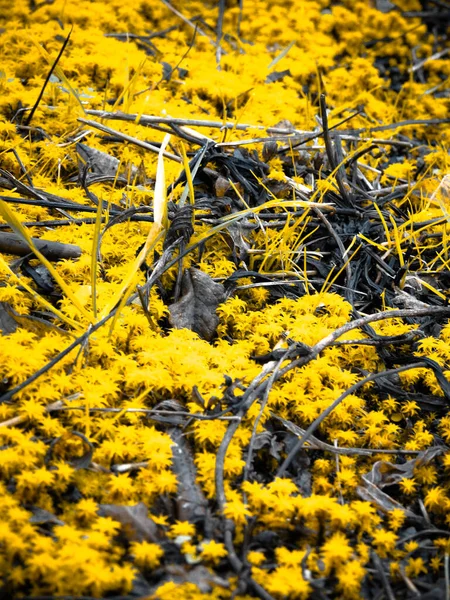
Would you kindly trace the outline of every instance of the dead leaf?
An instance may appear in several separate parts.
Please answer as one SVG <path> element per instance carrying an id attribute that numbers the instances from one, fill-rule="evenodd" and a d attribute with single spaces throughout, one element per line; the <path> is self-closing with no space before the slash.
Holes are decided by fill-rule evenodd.
<path id="1" fill-rule="evenodd" d="M 271 83 L 279 81 L 283 79 L 287 76 L 292 76 L 292 75 L 289 69 L 281 71 L 275 71 L 271 73 L 266 77 L 265 82 L 266 83 Z"/>
<path id="2" fill-rule="evenodd" d="M 255 436 L 253 447 L 254 451 L 267 447 L 270 455 L 278 461 L 281 459 L 280 453 L 283 448 L 283 444 L 277 441 L 275 435 L 266 429 L 260 433 Z"/>
<path id="3" fill-rule="evenodd" d="M 376 504 L 380 510 L 387 513 L 395 509 L 402 510 L 408 518 L 418 521 L 422 521 L 424 519 L 402 505 L 369 481 L 365 480 L 363 476 L 363 486 L 358 486 L 356 490 L 357 494 L 362 500 Z"/>
<path id="4" fill-rule="evenodd" d="M 177 507 L 177 517 L 179 521 L 186 521 L 194 523 L 204 519 L 206 515 L 207 503 L 206 499 L 200 487 L 196 482 L 196 477 L 197 473 L 192 456 L 192 451 L 182 431 L 177 429 L 172 429 L 168 432 L 174 443 L 172 447 L 173 458 L 172 459 L 173 471 L 177 477 L 178 482 Z"/>
<path id="5" fill-rule="evenodd" d="M 93 173 L 101 175 L 115 175 L 120 164 L 120 161 L 116 158 L 106 153 L 88 146 L 82 143 L 77 143 L 76 148 L 77 152 L 83 161 L 88 164 Z"/>
<path id="6" fill-rule="evenodd" d="M 294 125 L 290 121 L 286 119 L 283 119 L 279 121 L 271 128 L 276 129 L 281 129 L 286 131 L 286 133 L 291 133 L 295 132 L 295 128 Z M 268 135 L 278 135 L 278 133 L 271 133 Z"/>
<path id="7" fill-rule="evenodd" d="M 272 140 L 271 140 L 264 143 L 262 152 L 264 161 L 267 163 L 270 159 L 276 156 L 278 148 L 277 142 Z"/>
<path id="8" fill-rule="evenodd" d="M 98 512 L 99 516 L 110 517 L 121 524 L 123 533 L 129 541 L 150 541 L 156 543 L 160 541 L 161 536 L 159 532 L 158 527 L 154 521 L 148 517 L 148 510 L 144 503 L 141 502 L 133 506 L 127 506 L 110 504 L 100 504 Z"/>
<path id="9" fill-rule="evenodd" d="M 12 309 L 8 303 L 4 302 L 0 302 L 0 332 L 4 335 L 8 335 L 15 332 L 17 328 L 17 324 L 15 320 L 10 313 Z"/>
<path id="10" fill-rule="evenodd" d="M 214 186 L 215 192 L 217 197 L 222 198 L 224 197 L 226 193 L 230 190 L 231 186 L 231 185 L 230 181 L 226 178 L 220 175 L 219 175 L 215 182 Z"/>
<path id="11" fill-rule="evenodd" d="M 112 156 L 105 152 L 90 147 L 85 144 L 79 142 L 76 145 L 77 152 L 81 158 L 88 166 L 93 174 L 105 176 L 115 176 L 118 170 L 121 165 L 120 160 Z M 131 176 L 134 177 L 137 173 L 137 168 L 133 165 L 131 168 Z"/>
<path id="12" fill-rule="evenodd" d="M 60 525 L 64 525 L 65 523 L 59 519 L 52 513 L 44 509 L 40 508 L 36 506 L 32 506 L 30 510 L 32 514 L 29 520 L 30 523 L 37 525 L 53 524 Z"/>
<path id="13" fill-rule="evenodd" d="M 383 492 L 381 488 L 399 483 L 402 479 L 413 477 L 414 471 L 418 466 L 422 466 L 427 464 L 437 456 L 447 450 L 444 446 L 436 446 L 428 449 L 418 454 L 416 458 L 399 465 L 391 463 L 387 461 L 377 461 L 373 466 L 370 472 L 362 476 L 362 486 L 357 487 L 357 493 L 360 498 L 367 501 L 375 503 L 381 510 L 388 512 L 394 509 L 398 509 L 403 510 L 408 518 L 421 521 L 423 518 L 403 506 L 387 494 Z"/>
<path id="14" fill-rule="evenodd" d="M 166 566 L 166 571 L 169 576 L 168 580 L 180 584 L 188 582 L 196 585 L 201 592 L 205 593 L 209 593 L 218 587 L 229 588 L 229 583 L 227 580 L 220 577 L 203 565 L 198 565 L 191 569 L 189 569 L 182 565 L 171 564 Z"/>
<path id="15" fill-rule="evenodd" d="M 240 260 L 242 261 L 246 261 L 248 257 L 248 252 L 250 249 L 250 245 L 246 237 L 250 232 L 258 227 L 258 225 L 253 223 L 246 219 L 244 219 L 239 222 L 230 223 L 226 228 L 231 238 Z"/>
<path id="16" fill-rule="evenodd" d="M 71 333 L 52 323 L 48 320 L 35 315 L 40 314 L 49 319 L 55 317 L 51 313 L 45 312 L 36 313 L 32 315 L 22 315 L 18 313 L 10 307 L 8 307 L 7 311 L 12 319 L 16 322 L 17 325 L 36 334 L 41 336 L 53 331 L 63 336 L 72 337 Z M 0 330 L 1 328 L 1 323 L 0 324 Z M 1 315 L 0 320 L 1 321 Z"/>
<path id="17" fill-rule="evenodd" d="M 373 466 L 370 472 L 362 477 L 363 479 L 375 485 L 381 489 L 387 486 L 397 484 L 403 479 L 413 477 L 415 469 L 419 466 L 423 466 L 429 463 L 437 456 L 447 449 L 443 446 L 434 446 L 418 454 L 416 458 L 405 462 L 404 464 L 395 464 L 385 461 L 377 461 Z"/>
<path id="18" fill-rule="evenodd" d="M 185 328 L 189 329 L 197 333 L 205 340 L 211 340 L 214 334 L 218 324 L 218 318 L 216 314 L 217 306 L 225 300 L 225 295 L 224 286 L 213 281 L 210 276 L 195 268 L 191 267 L 184 272 L 182 280 L 181 291 L 181 299 L 169 306 L 170 316 L 169 320 L 173 327 L 180 329 Z"/>
<path id="19" fill-rule="evenodd" d="M 65 433 L 59 437 L 53 440 L 49 446 L 45 459 L 46 462 L 49 463 L 56 458 L 66 462 L 76 469 L 82 469 L 87 468 L 91 465 L 94 448 L 92 444 L 84 434 L 75 431 Z"/>

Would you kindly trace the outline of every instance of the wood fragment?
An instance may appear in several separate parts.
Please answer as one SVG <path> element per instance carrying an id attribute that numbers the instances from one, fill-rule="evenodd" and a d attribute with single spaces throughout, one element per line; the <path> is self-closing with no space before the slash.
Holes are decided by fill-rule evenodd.
<path id="1" fill-rule="evenodd" d="M 36 247 L 48 260 L 55 261 L 63 259 L 78 259 L 81 255 L 82 251 L 79 246 L 71 244 L 65 244 L 58 242 L 49 241 L 38 238 L 31 238 Z M 32 251 L 23 239 L 14 233 L 0 232 L 0 252 L 21 256 L 29 255 Z"/>

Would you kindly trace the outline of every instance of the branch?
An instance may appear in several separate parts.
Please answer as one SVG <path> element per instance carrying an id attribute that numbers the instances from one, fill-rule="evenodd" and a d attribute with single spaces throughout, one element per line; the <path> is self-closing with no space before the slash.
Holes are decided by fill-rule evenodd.
<path id="1" fill-rule="evenodd" d="M 37 238 L 31 238 L 36 247 L 48 260 L 55 261 L 62 259 L 75 259 L 80 257 L 82 252 L 80 247 L 76 245 L 62 243 L 44 240 Z M 0 252 L 20 256 L 26 256 L 32 252 L 29 246 L 25 243 L 21 237 L 13 233 L 2 233 L 0 237 Z"/>
<path id="2" fill-rule="evenodd" d="M 427 363 L 421 361 L 412 364 L 378 373 L 371 374 L 353 385 L 336 399 L 331 405 L 320 414 L 308 428 L 302 436 L 293 447 L 277 472 L 276 477 L 282 477 L 298 453 L 314 432 L 320 425 L 335 409 L 347 397 L 369 382 L 408 370 L 415 368 L 428 367 Z"/>

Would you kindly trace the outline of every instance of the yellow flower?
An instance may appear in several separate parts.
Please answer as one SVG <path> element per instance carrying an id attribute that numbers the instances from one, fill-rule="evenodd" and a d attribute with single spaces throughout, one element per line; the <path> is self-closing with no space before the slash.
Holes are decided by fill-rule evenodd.
<path id="1" fill-rule="evenodd" d="M 215 540 L 209 540 L 207 541 L 203 541 L 199 546 L 200 551 L 200 556 L 209 563 L 214 564 L 218 564 L 221 558 L 227 557 L 228 553 L 224 545 L 224 544 L 216 542 Z"/>
<path id="2" fill-rule="evenodd" d="M 432 488 L 427 492 L 424 503 L 426 507 L 430 510 L 434 512 L 440 512 L 445 509 L 445 505 L 447 498 L 445 491 L 442 487 L 437 486 Z"/>
<path id="3" fill-rule="evenodd" d="M 360 598 L 359 593 L 362 580 L 365 576 L 366 572 L 362 564 L 357 560 L 351 560 L 340 566 L 337 571 L 338 587 L 345 598 Z"/>
<path id="4" fill-rule="evenodd" d="M 291 551 L 284 547 L 275 549 L 275 554 L 278 564 L 291 567 L 299 567 L 304 559 L 305 559 L 306 553 L 305 551 L 297 550 L 293 550 Z"/>
<path id="5" fill-rule="evenodd" d="M 373 538 L 373 543 L 375 544 L 377 552 L 378 552 L 381 558 L 385 558 L 390 551 L 394 550 L 397 539 L 397 535 L 393 532 L 381 528 L 378 529 L 372 534 Z"/>
<path id="6" fill-rule="evenodd" d="M 251 512 L 244 503 L 240 500 L 236 498 L 235 500 L 228 501 L 225 506 L 223 512 L 224 516 L 232 520 L 237 524 L 243 525 L 247 522 L 247 518 L 251 516 Z"/>
<path id="7" fill-rule="evenodd" d="M 143 568 L 153 569 L 160 564 L 160 560 L 164 554 L 164 552 L 162 548 L 156 544 L 144 541 L 140 542 L 133 542 L 130 546 L 130 551 L 134 558 L 134 561 L 138 567 Z"/>
<path id="8" fill-rule="evenodd" d="M 196 534 L 196 530 L 194 525 L 187 521 L 178 521 L 170 527 L 170 536 L 172 537 L 185 536 L 192 537 Z"/>
<path id="9" fill-rule="evenodd" d="M 407 494 L 411 494 L 415 491 L 417 486 L 417 482 L 412 478 L 403 478 L 399 483 L 399 485 L 404 493 Z"/>
<path id="10" fill-rule="evenodd" d="M 427 569 L 423 558 L 420 557 L 416 558 L 410 558 L 405 568 L 405 572 L 408 577 L 418 577 L 422 573 L 427 573 Z"/>
<path id="11" fill-rule="evenodd" d="M 336 567 L 349 560 L 353 552 L 353 550 L 346 536 L 340 532 L 336 532 L 330 536 L 330 538 L 322 545 L 322 555 L 326 573 L 328 573 L 331 569 Z"/>
<path id="12" fill-rule="evenodd" d="M 269 593 L 297 599 L 306 600 L 309 596 L 311 589 L 309 583 L 303 579 L 303 578 L 297 567 L 280 566 L 273 571 L 265 585 L 266 588 Z"/>
<path id="13" fill-rule="evenodd" d="M 389 524 L 393 531 L 398 531 L 396 530 L 400 529 L 404 522 L 406 517 L 406 515 L 404 511 L 400 509 L 394 509 L 389 512 Z"/>
<path id="14" fill-rule="evenodd" d="M 251 565 L 258 566 L 264 562 L 265 560 L 265 556 L 263 552 L 257 551 L 250 551 L 247 555 L 247 560 Z"/>

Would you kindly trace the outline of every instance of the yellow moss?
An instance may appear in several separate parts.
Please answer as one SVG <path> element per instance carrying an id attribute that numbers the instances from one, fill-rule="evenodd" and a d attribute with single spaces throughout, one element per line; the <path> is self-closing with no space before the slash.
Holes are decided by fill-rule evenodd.
<path id="1" fill-rule="evenodd" d="M 202 16 L 192 48 L 192 29 L 163 3 L 151 0 L 136 3 L 63 0 L 35 4 L 20 0 L 1 7 L 0 156 L 2 167 L 26 183 L 25 172 L 35 187 L 88 208 L 93 204 L 73 178 L 79 161 L 75 140 L 120 159 L 120 174 L 129 178 L 128 184 L 93 183 L 89 191 L 111 206 L 153 208 L 157 157 L 132 144 L 103 139 L 92 127 L 84 138 L 77 138 L 85 108 L 273 126 L 284 119 L 303 131 L 317 127 L 317 93 L 326 91 L 330 126 L 361 108 L 351 121 L 353 128 L 367 131 L 367 138 L 392 139 L 397 130 L 373 131 L 369 128 L 409 119 L 447 118 L 448 99 L 428 93 L 450 74 L 448 59 L 428 61 L 426 85 L 409 76 L 411 49 L 417 48 L 419 59 L 431 56 L 436 41 L 419 20 L 406 18 L 398 11 L 381 12 L 363 0 L 293 2 L 248 0 L 241 6 L 226 6 L 223 28 L 221 69 L 217 69 L 213 29 L 218 17 L 217 2 L 172 3 L 187 19 Z M 170 329 L 165 291 L 174 287 L 179 267 L 173 266 L 151 290 L 146 313 L 138 299 L 122 309 L 112 332 L 107 326 L 95 331 L 86 342 L 0 408 L 0 470 L 1 480 L 0 573 L 11 596 L 52 594 L 103 597 L 130 593 L 137 571 L 148 573 L 165 563 L 163 549 L 152 541 L 120 542 L 118 521 L 98 516 L 99 504 L 146 504 L 151 512 L 163 495 L 168 506 L 181 485 L 173 469 L 173 439 L 148 413 L 163 402 L 177 410 L 197 468 L 196 480 L 210 502 L 216 497 L 216 455 L 231 421 L 189 419 L 213 408 L 221 412 L 242 397 L 244 389 L 262 370 L 253 357 L 287 345 L 284 335 L 312 346 L 352 318 L 352 306 L 339 295 L 325 290 L 272 302 L 273 287 L 264 285 L 239 289 L 219 306 L 217 338 L 210 344 L 191 331 Z M 223 514 L 235 524 L 238 545 L 249 522 L 257 531 L 292 532 L 291 547 L 275 547 L 274 556 L 253 548 L 247 555 L 254 579 L 276 598 L 307 598 L 313 589 L 307 577 L 331 577 L 340 598 L 358 598 L 371 550 L 390 559 L 406 515 L 399 508 L 381 516 L 374 505 L 357 499 L 362 476 L 386 456 L 311 454 L 312 496 L 289 478 L 241 482 L 260 405 L 256 402 L 244 417 L 224 457 L 225 503 Z M 30 235 L 81 246 L 79 260 L 62 260 L 53 265 L 77 303 L 65 295 L 54 302 L 61 315 L 51 322 L 61 329 L 33 329 L 28 322 L 0 340 L 0 386 L 7 390 L 25 381 L 88 327 L 93 311 L 92 263 L 94 224 L 71 224 L 53 228 L 29 227 Z M 436 443 L 435 416 L 424 417 L 419 400 L 379 395 L 375 386 L 365 386 L 347 397 L 315 431 L 319 439 L 338 446 L 421 451 Z M 273 384 L 255 434 L 261 435 L 273 413 L 303 431 L 365 373 L 385 369 L 374 346 L 334 346 Z M 426 248 L 447 259 L 448 224 L 436 224 L 425 231 L 442 237 L 420 238 L 413 225 L 443 216 L 439 201 L 429 201 L 449 168 L 448 132 L 416 124 L 397 131 L 413 134 L 422 144 L 402 162 L 387 163 L 388 143 L 365 155 L 359 165 L 367 179 L 395 186 L 415 179 L 420 149 L 427 172 L 415 195 L 398 199 L 398 208 L 408 213 L 409 224 L 398 234 L 401 252 L 416 244 L 419 257 Z M 299 258 L 311 240 L 312 213 L 301 218 L 289 216 L 278 231 L 248 215 L 257 228 L 244 238 L 251 244 L 248 270 L 276 276 L 286 273 L 309 289 Z M 102 237 L 96 287 L 97 313 L 111 309 L 153 224 L 126 220 L 109 228 Z M 448 525 L 449 485 L 439 474 L 450 466 L 447 454 L 437 463 L 417 466 L 413 477 L 399 481 L 400 498 L 409 504 L 421 493 L 430 516 Z M 181 550 L 184 558 L 215 566 L 228 555 L 222 540 L 198 540 L 196 525 L 157 513 L 153 519 L 171 539 L 187 536 Z M 182 259 L 222 282 L 234 273 L 240 258 L 233 255 L 230 234 L 224 229 Z M 45 309 L 31 279 L 9 268 L 11 257 L 0 260 L 0 300 L 22 316 Z M 166 582 L 157 588 L 155 598 L 232 598 L 239 582 L 231 578 L 205 594 L 193 583 Z M 435 360 L 448 377 L 450 326 L 445 325 L 440 336 L 421 339 L 414 353 Z M 433 372 L 422 367 L 398 375 L 406 390 L 419 384 L 429 395 L 444 395 Z M 49 69 L 72 25 L 72 37 L 33 117 L 32 131 L 20 129 L 38 96 Z M 116 131 L 160 144 L 165 134 L 130 121 L 104 121 Z M 15 203 L 14 211 L 21 222 L 64 218 L 56 209 Z M 258 440 L 253 459 L 266 461 L 268 475 L 277 469 L 278 437 Z M 417 327 L 398 318 L 372 324 L 378 335 L 400 335 Z M 271 157 L 264 185 L 286 185 L 284 156 Z M 405 79 L 400 94 L 393 91 L 374 62 L 381 57 Z M 335 174 L 325 178 L 323 167 L 315 180 L 316 201 L 339 189 Z M 31 519 L 30 505 L 56 515 L 52 537 Z M 182 164 L 165 160 L 166 188 L 180 177 Z M 261 129 L 227 131 L 227 142 L 262 136 Z M 404 571 L 416 578 L 428 568 L 420 558 L 410 557 Z M 442 416 L 437 430 L 446 443 L 450 440 L 450 417 Z M 210 224 L 196 219 L 193 240 L 210 232 Z M 199 129 L 215 141 L 225 140 L 223 131 L 207 126 Z M 448 543 L 443 540 L 431 568 L 440 570 Z M 169 80 L 161 79 L 164 62 L 173 66 L 183 59 Z M 293 184 L 312 187 L 307 173 L 295 173 Z M 385 241 L 386 261 L 399 254 L 398 245 Z M 266 83 L 267 75 L 279 70 L 290 71 L 281 81 Z M 420 2 L 397 2 L 402 10 L 420 10 Z M 92 451 L 91 468 L 80 468 L 76 462 Z M 351 331 L 341 341 L 368 336 L 364 331 Z M 132 287 L 146 282 L 144 269 L 138 271 Z M 178 203 L 184 184 L 174 189 L 170 199 Z M 397 206 L 387 204 L 382 210 L 395 218 Z M 238 281 L 239 287 L 256 284 L 253 276 Z M 196 217 L 210 218 L 209 210 L 196 209 Z M 153 250 L 158 257 L 164 249 L 160 240 Z M 259 144 L 251 144 L 248 149 L 263 155 Z M 147 32 L 168 32 L 146 40 Z M 20 198 L 19 189 L 7 191 L 12 198 Z M 294 540 L 299 525 L 307 533 Z M 80 211 L 77 216 L 90 219 L 93 213 Z M 240 195 L 243 187 L 230 176 Z M 421 267 L 432 270 L 423 257 Z M 114 471 L 125 463 L 127 472 Z"/>

